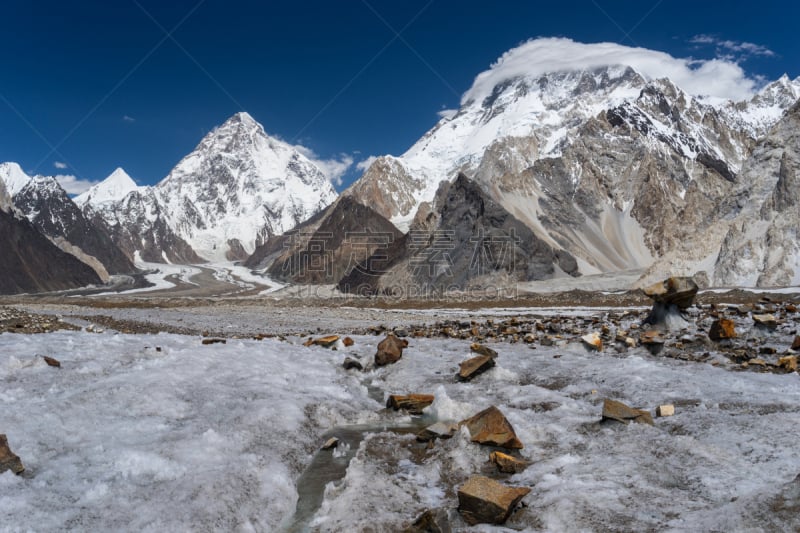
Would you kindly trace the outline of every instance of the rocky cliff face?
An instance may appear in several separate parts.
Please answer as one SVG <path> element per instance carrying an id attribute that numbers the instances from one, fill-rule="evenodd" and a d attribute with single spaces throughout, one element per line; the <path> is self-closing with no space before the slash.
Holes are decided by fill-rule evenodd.
<path id="1" fill-rule="evenodd" d="M 354 292 L 386 292 L 411 291 L 421 294 L 432 291 L 462 290 L 476 288 L 504 287 L 519 281 L 547 279 L 557 276 L 578 275 L 578 266 L 574 257 L 563 249 L 554 248 L 535 236 L 529 228 L 486 194 L 475 182 L 460 174 L 453 184 L 443 183 L 436 195 L 433 206 L 416 218 L 401 245 L 379 251 L 380 255 L 372 258 L 370 264 L 339 282 L 339 289 Z"/>
<path id="2" fill-rule="evenodd" d="M 4 180 L 0 179 L 0 257 L 0 294 L 11 294 L 75 288 L 91 284 L 100 283 L 100 279 L 92 268 L 58 248 L 38 231 L 28 220 L 16 211 L 6 190 Z"/>
<path id="3" fill-rule="evenodd" d="M 706 270 L 713 283 L 728 283 L 735 279 L 756 285 L 792 279 L 793 246 L 780 258 L 766 252 L 761 265 L 781 264 L 782 276 L 762 276 L 754 270 L 759 262 L 738 263 L 750 276 L 724 274 L 726 267 L 710 268 L 721 249 L 709 250 L 704 244 L 687 251 L 686 244 L 707 228 L 722 225 L 720 207 L 733 195 L 751 195 L 757 191 L 744 185 L 753 179 L 751 155 L 800 94 L 800 81 L 785 77 L 767 86 L 749 100 L 737 103 L 694 97 L 668 79 L 648 78 L 630 67 L 611 65 L 532 75 L 516 74 L 481 92 L 471 90 L 454 116 L 443 119 L 401 157 L 379 157 L 360 179 L 342 194 L 373 207 L 405 231 L 419 212 L 428 209 L 441 182 L 450 182 L 462 171 L 473 177 L 485 194 L 520 221 L 551 249 L 568 251 L 577 261 L 579 273 L 588 274 L 634 269 L 669 270 L 680 262 L 671 258 L 681 256 L 685 269 Z M 775 214 L 791 200 L 792 154 L 774 172 L 784 177 L 773 197 L 782 199 L 760 206 L 761 212 Z M 773 224 L 764 237 L 776 242 L 788 242 L 792 229 Z M 739 238 L 731 234 L 730 245 Z"/>
<path id="4" fill-rule="evenodd" d="M 356 203 L 352 198 L 342 197 L 317 216 L 302 224 L 279 239 L 275 239 L 260 248 L 246 264 L 252 268 L 265 268 L 272 277 L 286 281 L 308 284 L 334 284 L 370 258 L 379 250 L 385 249 L 404 236 L 387 220 L 369 207 Z"/>
<path id="5" fill-rule="evenodd" d="M 40 232 L 55 242 L 69 242 L 69 251 L 92 266 L 101 278 L 106 279 L 109 274 L 127 274 L 138 272 L 134 265 L 114 243 L 107 233 L 87 219 L 53 177 L 35 176 L 14 195 L 14 204 Z"/>
<path id="6" fill-rule="evenodd" d="M 796 103 L 788 112 L 755 147 L 751 157 L 744 163 L 736 183 L 713 207 L 714 215 L 706 218 L 704 225 L 698 225 L 693 236 L 689 237 L 650 269 L 654 278 L 667 270 L 678 272 L 700 271 L 705 273 L 712 284 L 723 286 L 777 286 L 796 285 L 800 283 L 800 247 L 798 240 L 800 229 L 800 177 L 800 103 Z"/>

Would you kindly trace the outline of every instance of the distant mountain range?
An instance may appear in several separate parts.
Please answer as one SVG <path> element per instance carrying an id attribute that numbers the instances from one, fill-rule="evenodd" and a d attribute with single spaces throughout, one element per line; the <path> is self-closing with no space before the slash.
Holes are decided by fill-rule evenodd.
<path id="1" fill-rule="evenodd" d="M 639 269 L 646 273 L 641 282 L 670 274 L 693 274 L 702 284 L 760 286 L 800 284 L 799 229 L 800 80 L 783 77 L 769 84 L 747 101 L 733 102 L 695 97 L 668 79 L 648 77 L 627 65 L 607 65 L 526 75 L 518 72 L 481 91 L 468 91 L 460 109 L 446 116 L 403 155 L 377 157 L 359 180 L 338 196 L 321 169 L 294 147 L 271 136 L 247 113 L 238 113 L 206 136 L 157 186 L 140 187 L 121 169 L 76 199 L 70 199 L 53 178 L 27 176 L 15 163 L 0 164 L 0 181 L 5 187 L 4 222 L 37 233 L 53 246 L 76 257 L 103 280 L 112 274 L 133 272 L 137 261 L 187 263 L 235 259 L 287 282 L 337 285 L 343 291 L 372 293 L 424 286 L 462 290 L 530 280 Z"/>

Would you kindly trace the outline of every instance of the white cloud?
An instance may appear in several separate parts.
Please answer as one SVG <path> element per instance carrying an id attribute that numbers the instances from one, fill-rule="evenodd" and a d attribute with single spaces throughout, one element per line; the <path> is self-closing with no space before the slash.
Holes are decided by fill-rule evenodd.
<path id="1" fill-rule="evenodd" d="M 705 34 L 701 34 L 693 37 L 689 42 L 694 44 L 703 45 L 712 45 L 716 47 L 717 55 L 729 60 L 740 61 L 752 56 L 773 57 L 777 54 L 765 46 L 753 43 L 719 39 L 720 38 Z"/>
<path id="2" fill-rule="evenodd" d="M 53 177 L 69 195 L 77 195 L 84 192 L 94 185 L 98 183 L 98 181 L 93 181 L 80 179 L 73 175 L 57 175 Z"/>
<path id="3" fill-rule="evenodd" d="M 54 163 L 54 167 L 58 169 L 64 169 L 68 168 L 68 165 L 65 163 L 59 161 L 55 161 Z"/>
<path id="4" fill-rule="evenodd" d="M 360 161 L 356 165 L 356 169 L 363 173 L 377 160 L 377 156 L 370 156 L 365 159 Z"/>
<path id="5" fill-rule="evenodd" d="M 646 79 L 668 78 L 692 95 L 728 99 L 737 101 L 747 99 L 752 96 L 758 84 L 758 80 L 748 76 L 737 63 L 724 59 L 696 60 L 689 58 L 676 58 L 666 53 L 647 49 L 630 47 L 614 43 L 585 44 L 564 38 L 540 38 L 528 41 L 505 53 L 487 70 L 477 76 L 472 86 L 462 97 L 462 104 L 472 99 L 480 101 L 487 96 L 498 83 L 520 76 L 536 77 L 549 72 L 575 70 L 614 65 L 630 66 Z"/>
<path id="6" fill-rule="evenodd" d="M 441 119 L 448 119 L 453 117 L 459 111 L 456 109 L 443 109 L 437 112 L 437 116 Z"/>
<path id="7" fill-rule="evenodd" d="M 340 186 L 343 184 L 343 176 L 352 166 L 354 162 L 354 158 L 350 154 L 342 153 L 336 157 L 329 159 L 321 159 L 312 149 L 302 145 L 292 145 L 299 153 L 307 158 L 319 168 L 333 185 Z"/>
<path id="8" fill-rule="evenodd" d="M 132 123 L 136 121 L 136 119 L 128 115 L 124 115 L 121 119 L 125 122 Z"/>

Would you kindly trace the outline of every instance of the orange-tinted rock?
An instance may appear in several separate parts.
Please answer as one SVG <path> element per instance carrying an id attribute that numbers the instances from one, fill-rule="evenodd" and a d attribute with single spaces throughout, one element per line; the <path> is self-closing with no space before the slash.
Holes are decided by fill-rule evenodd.
<path id="1" fill-rule="evenodd" d="M 478 375 L 486 371 L 495 366 L 495 361 L 493 357 L 486 355 L 479 355 L 479 356 L 471 358 L 459 364 L 460 369 L 457 378 L 461 381 L 469 381 Z"/>
<path id="2" fill-rule="evenodd" d="M 21 474 L 25 469 L 19 457 L 10 450 L 7 438 L 5 434 L 0 434 L 0 474 L 10 469 L 14 474 Z"/>
<path id="3" fill-rule="evenodd" d="M 422 414 L 423 409 L 432 404 L 435 398 L 434 395 L 426 394 L 411 394 L 409 395 L 390 395 L 387 401 L 386 407 L 396 410 L 405 410 L 412 414 Z"/>
<path id="4" fill-rule="evenodd" d="M 511 449 L 522 449 L 523 445 L 516 435 L 513 427 L 497 407 L 492 406 L 461 422 L 460 425 L 465 425 L 469 431 L 471 436 L 471 441 L 481 444 L 490 445 Z"/>
<path id="5" fill-rule="evenodd" d="M 490 454 L 490 461 L 495 464 L 500 472 L 507 473 L 519 473 L 529 466 L 528 462 L 498 451 L 495 451 Z"/>
<path id="6" fill-rule="evenodd" d="M 601 340 L 600 334 L 596 332 L 593 332 L 588 334 L 581 337 L 582 342 L 589 348 L 597 351 L 601 351 L 603 347 L 602 338 Z"/>
<path id="7" fill-rule="evenodd" d="M 458 489 L 459 511 L 468 524 L 473 525 L 484 523 L 499 525 L 506 521 L 522 498 L 530 492 L 529 488 L 507 486 L 484 476 L 474 476 Z"/>
<path id="8" fill-rule="evenodd" d="M 349 337 L 345 337 L 343 340 L 343 344 L 345 347 L 349 347 L 354 345 L 355 343 L 353 339 Z"/>
<path id="9" fill-rule="evenodd" d="M 632 408 L 620 402 L 605 398 L 603 407 L 602 418 L 605 419 L 615 420 L 626 424 L 631 421 L 653 425 L 655 424 L 649 411 Z"/>
<path id="10" fill-rule="evenodd" d="M 796 355 L 792 355 L 790 356 L 786 356 L 779 358 L 778 362 L 778 366 L 785 369 L 790 372 L 796 372 L 798 369 L 798 359 Z"/>
<path id="11" fill-rule="evenodd" d="M 472 343 L 470 347 L 471 351 L 472 351 L 480 355 L 488 356 L 494 358 L 498 355 L 496 351 L 486 346 L 479 343 Z"/>
<path id="12" fill-rule="evenodd" d="M 691 277 L 672 277 L 642 289 L 643 293 L 658 303 L 673 304 L 680 308 L 684 309 L 690 307 L 694 302 L 695 297 L 698 291 L 698 286 Z"/>
<path id="13" fill-rule="evenodd" d="M 408 346 L 408 341 L 404 339 L 401 339 L 390 333 L 387 337 L 378 344 L 377 351 L 375 357 L 375 366 L 383 366 L 388 364 L 392 364 L 398 361 L 402 356 L 403 349 Z"/>
<path id="14" fill-rule="evenodd" d="M 720 341 L 724 339 L 729 339 L 736 338 L 735 324 L 734 321 L 726 318 L 721 318 L 715 321 L 714 321 L 709 331 L 709 338 L 714 341 Z"/>

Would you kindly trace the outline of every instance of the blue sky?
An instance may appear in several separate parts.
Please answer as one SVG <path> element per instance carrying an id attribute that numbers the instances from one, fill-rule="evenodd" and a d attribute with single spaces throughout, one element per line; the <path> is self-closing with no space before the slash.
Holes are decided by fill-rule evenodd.
<path id="1" fill-rule="evenodd" d="M 0 63 L 0 161 L 17 161 L 29 173 L 74 175 L 83 182 L 97 181 L 121 165 L 141 184 L 157 183 L 211 129 L 239 110 L 247 110 L 269 133 L 309 148 L 322 160 L 352 161 L 339 189 L 360 175 L 355 163 L 373 155 L 402 153 L 436 122 L 438 110 L 456 108 L 477 74 L 487 69 L 502 53 L 539 35 L 565 37 L 582 42 L 606 41 L 664 51 L 676 57 L 706 59 L 722 56 L 738 63 L 750 76 L 773 80 L 785 72 L 793 78 L 800 75 L 800 46 L 795 34 L 800 8 L 788 2 L 690 2 L 665 0 L 572 2 L 407 0 L 402 2 L 370 0 L 279 2 L 203 0 L 181 1 L 126 0 L 65 2 L 6 0 L 2 7 L 3 47 Z"/>

